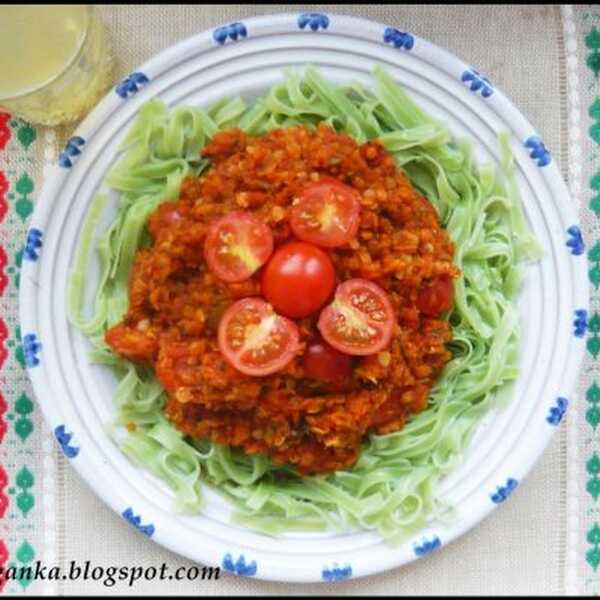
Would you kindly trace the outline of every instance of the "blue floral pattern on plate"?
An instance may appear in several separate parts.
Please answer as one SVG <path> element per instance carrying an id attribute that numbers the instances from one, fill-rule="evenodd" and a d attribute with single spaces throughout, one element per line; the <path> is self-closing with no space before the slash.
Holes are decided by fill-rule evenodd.
<path id="1" fill-rule="evenodd" d="M 462 72 L 461 81 L 468 84 L 471 91 L 476 93 L 480 91 L 482 98 L 488 98 L 493 94 L 494 88 L 488 79 L 480 74 L 477 70 L 470 68 Z"/>
<path id="2" fill-rule="evenodd" d="M 135 515 L 132 508 L 130 506 L 121 513 L 123 518 L 130 524 L 143 534 L 151 538 L 155 531 L 154 525 L 152 524 L 143 525 L 141 522 L 141 516 Z"/>
<path id="3" fill-rule="evenodd" d="M 587 310 L 583 309 L 576 309 L 574 315 L 575 313 L 575 318 L 573 322 L 574 332 L 573 332 L 576 337 L 582 338 L 585 336 L 588 326 L 588 315 Z"/>
<path id="4" fill-rule="evenodd" d="M 58 163 L 61 168 L 70 168 L 73 166 L 74 158 L 81 154 L 82 148 L 85 144 L 85 140 L 80 136 L 72 136 L 67 142 L 63 151 L 59 154 Z"/>
<path id="5" fill-rule="evenodd" d="M 516 489 L 518 485 L 518 481 L 513 478 L 508 478 L 504 486 L 498 486 L 495 492 L 491 493 L 490 497 L 493 503 L 499 504 L 505 501 L 512 493 Z"/>
<path id="6" fill-rule="evenodd" d="M 352 577 L 352 567 L 347 564 L 341 568 L 337 563 L 333 563 L 332 567 L 324 567 L 322 571 L 322 579 L 327 582 L 334 582 L 346 580 Z"/>
<path id="7" fill-rule="evenodd" d="M 569 237 L 565 245 L 570 248 L 572 255 L 579 256 L 583 254 L 585 250 L 585 242 L 584 244 L 582 233 L 579 227 L 574 225 L 567 229 L 567 233 Z"/>
<path id="8" fill-rule="evenodd" d="M 36 334 L 30 333 L 23 336 L 23 350 L 25 363 L 28 368 L 32 368 L 41 364 L 38 355 L 42 348 L 42 346 L 38 339 Z"/>
<path id="9" fill-rule="evenodd" d="M 383 39 L 385 43 L 392 44 L 396 48 L 403 49 L 410 51 L 414 46 L 415 39 L 412 35 L 406 32 L 402 32 L 395 28 L 388 27 L 384 30 Z"/>
<path id="10" fill-rule="evenodd" d="M 246 26 L 240 22 L 236 22 L 228 25 L 216 28 L 213 32 L 213 38 L 218 44 L 223 45 L 227 42 L 228 39 L 234 42 L 242 38 L 246 38 L 248 34 Z"/>
<path id="11" fill-rule="evenodd" d="M 429 540 L 427 538 L 423 538 L 421 544 L 415 543 L 413 546 L 414 552 L 416 556 L 421 557 L 429 554 L 440 548 L 442 544 L 440 538 L 436 535 Z"/>
<path id="12" fill-rule="evenodd" d="M 43 234 L 40 229 L 32 227 L 29 230 L 27 234 L 26 242 L 23 253 L 23 258 L 30 261 L 34 262 L 38 260 L 39 256 L 38 250 L 42 247 L 43 243 L 42 240 Z"/>
<path id="13" fill-rule="evenodd" d="M 115 87 L 115 91 L 121 98 L 125 99 L 133 95 L 139 91 L 139 88 L 144 86 L 149 83 L 150 79 L 143 73 L 138 71 L 130 74 L 126 77 Z"/>
<path id="14" fill-rule="evenodd" d="M 320 29 L 327 29 L 330 23 L 329 17 L 327 15 L 320 13 L 304 13 L 300 15 L 299 14 L 297 23 L 300 29 L 304 29 L 308 26 L 312 31 L 317 31 Z"/>
<path id="15" fill-rule="evenodd" d="M 549 424 L 556 426 L 560 423 L 568 407 L 568 400 L 563 397 L 558 397 L 555 406 L 551 407 L 548 415 L 546 419 Z"/>
<path id="16" fill-rule="evenodd" d="M 250 577 L 255 575 L 257 571 L 257 564 L 255 560 L 247 563 L 243 554 L 240 555 L 238 559 L 234 562 L 232 555 L 228 552 L 224 557 L 222 563 L 223 570 L 242 576 Z"/>
<path id="17" fill-rule="evenodd" d="M 54 428 L 54 434 L 57 441 L 66 457 L 70 459 L 75 458 L 79 454 L 80 448 L 75 446 L 71 445 L 71 441 L 73 434 L 66 431 L 64 423 Z"/>
<path id="18" fill-rule="evenodd" d="M 537 167 L 544 167 L 551 163 L 551 155 L 538 135 L 533 135 L 526 139 L 523 145 L 530 150 L 530 157 L 537 162 Z"/>

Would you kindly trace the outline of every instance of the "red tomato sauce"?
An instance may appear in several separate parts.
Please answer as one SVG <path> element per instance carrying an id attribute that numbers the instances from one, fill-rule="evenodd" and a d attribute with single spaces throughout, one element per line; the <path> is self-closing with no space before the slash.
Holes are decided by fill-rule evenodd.
<path id="1" fill-rule="evenodd" d="M 236 129 L 220 132 L 202 152 L 212 166 L 199 177 L 184 180 L 178 201 L 165 203 L 152 214 L 148 224 L 153 244 L 138 251 L 130 278 L 129 309 L 123 321 L 108 331 L 105 340 L 116 352 L 133 361 L 150 366 L 167 391 L 166 416 L 185 434 L 243 448 L 244 452 L 268 454 L 276 463 L 295 465 L 301 473 L 328 472 L 352 465 L 358 457 L 362 437 L 369 432 L 388 433 L 401 429 L 409 416 L 426 408 L 430 390 L 451 355 L 446 345 L 451 339 L 451 328 L 444 316 L 434 311 L 450 307 L 453 299 L 441 296 L 459 272 L 453 263 L 454 248 L 432 205 L 413 188 L 378 141 L 360 144 L 322 124 L 315 130 L 300 126 L 276 130 L 252 139 Z M 245 211 L 260 219 L 272 231 L 274 250 L 295 239 L 290 222 L 293 207 L 307 186 L 324 178 L 335 178 L 360 195 L 360 216 L 356 233 L 348 243 L 326 249 L 335 269 L 336 285 L 355 278 L 370 280 L 387 293 L 395 319 L 391 339 L 385 348 L 369 356 L 352 356 L 350 374 L 342 378 L 319 378 L 319 370 L 304 358 L 312 339 L 319 338 L 318 313 L 295 319 L 299 335 L 296 355 L 280 371 L 260 377 L 240 373 L 225 360 L 219 349 L 217 335 L 221 317 L 239 298 L 260 297 L 263 266 L 242 282 L 228 283 L 218 278 L 205 264 L 204 243 L 214 221 L 235 211 Z M 425 295 L 430 288 L 435 296 L 429 302 Z"/>

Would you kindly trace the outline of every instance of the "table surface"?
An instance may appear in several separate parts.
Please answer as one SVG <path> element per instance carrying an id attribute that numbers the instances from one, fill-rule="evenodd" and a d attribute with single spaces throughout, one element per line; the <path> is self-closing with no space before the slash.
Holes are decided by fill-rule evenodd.
<path id="1" fill-rule="evenodd" d="M 245 593 L 288 594 L 314 593 L 373 594 L 561 594 L 575 590 L 590 593 L 598 586 L 592 560 L 586 560 L 586 550 L 600 549 L 600 529 L 596 546 L 585 539 L 594 522 L 594 497 L 585 490 L 587 479 L 584 465 L 596 449 L 593 429 L 582 408 L 571 411 L 568 424 L 561 427 L 539 463 L 511 498 L 480 525 L 438 553 L 410 565 L 375 576 L 337 584 L 294 585 L 271 583 L 225 575 L 217 582 L 139 582 L 132 588 L 116 585 L 107 592 L 232 595 Z M 576 202 L 580 202 L 589 247 L 597 233 L 595 213 L 588 209 L 586 174 L 594 169 L 593 157 L 578 171 L 574 161 L 595 139 L 586 137 L 587 110 L 598 90 L 596 76 L 585 58 L 591 50 L 585 41 L 600 14 L 584 7 L 562 8 L 555 6 L 466 6 L 304 5 L 301 10 L 362 15 L 410 31 L 450 50 L 484 74 L 510 97 L 540 133 L 569 180 Z M 66 566 L 73 560 L 99 565 L 181 566 L 191 563 L 148 541 L 98 500 L 56 451 L 36 406 L 24 418 L 22 397 L 33 397 L 12 342 L 4 368 L 0 359 L 0 385 L 9 414 L 17 420 L 8 423 L 0 457 L 15 496 L 8 491 L 8 506 L 1 531 L 10 560 L 25 560 L 28 546 L 38 559 Z M 220 6 L 103 6 L 98 9 L 109 31 L 115 60 L 115 81 L 162 49 L 193 33 L 251 15 L 299 11 L 300 7 L 288 5 Z M 35 140 L 25 144 L 27 125 L 11 119 L 9 129 L 12 136 L 2 153 L 2 123 L 0 119 L 0 201 L 3 168 L 9 191 L 7 216 L 0 216 L 0 250 L 5 247 L 9 265 L 23 238 L 28 214 L 25 200 L 34 205 L 47 166 L 71 130 L 32 128 Z M 29 586 L 7 581 L 5 590 L 43 593 L 49 591 L 72 594 L 107 593 L 101 582 L 33 582 Z M 17 337 L 16 274 L 17 259 L 3 295 L 0 285 L 0 315 L 5 315 L 7 345 Z M 16 500 L 18 475 L 25 467 L 36 482 L 24 490 L 34 498 L 33 508 L 24 512 Z M 585 392 L 593 383 L 595 355 L 588 353 L 579 388 Z M 15 425 L 18 418 L 30 419 L 32 432 L 22 437 Z M 32 189 L 23 194 L 17 183 L 28 173 Z"/>

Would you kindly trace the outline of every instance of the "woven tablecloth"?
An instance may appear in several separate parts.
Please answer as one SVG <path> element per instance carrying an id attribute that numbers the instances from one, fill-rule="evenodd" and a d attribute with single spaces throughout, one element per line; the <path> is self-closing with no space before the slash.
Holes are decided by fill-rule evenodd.
<path id="1" fill-rule="evenodd" d="M 224 574 L 218 581 L 139 581 L 131 588 L 122 583 L 108 588 L 99 581 L 4 581 L 4 592 L 47 594 L 161 593 L 202 595 L 335 593 L 348 594 L 600 594 L 600 445 L 600 265 L 600 9 L 583 6 L 400 6 L 374 5 L 164 6 L 106 6 L 97 8 L 108 29 L 115 58 L 114 82 L 156 53 L 190 34 L 251 15 L 312 10 L 368 17 L 416 34 L 451 51 L 486 75 L 511 98 L 538 131 L 555 156 L 580 211 L 588 254 L 592 294 L 586 357 L 579 381 L 578 396 L 573 398 L 566 418 L 539 463 L 510 499 L 480 525 L 441 551 L 407 566 L 376 576 L 334 584 L 294 585 L 271 583 Z M 65 462 L 45 425 L 26 376 L 18 319 L 19 271 L 26 228 L 44 180 L 47 165 L 51 164 L 73 128 L 39 128 L 0 112 L 0 564 L 20 566 L 40 562 L 67 568 L 70 560 L 97 565 L 183 566 L 191 563 L 154 544 L 105 506 Z"/>

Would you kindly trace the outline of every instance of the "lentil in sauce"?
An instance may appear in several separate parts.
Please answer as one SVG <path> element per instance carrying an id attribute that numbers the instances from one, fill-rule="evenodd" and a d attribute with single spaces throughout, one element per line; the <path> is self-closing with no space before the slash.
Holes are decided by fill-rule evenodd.
<path id="1" fill-rule="evenodd" d="M 245 452 L 267 454 L 277 463 L 295 465 L 301 474 L 328 472 L 353 465 L 359 455 L 362 438 L 369 432 L 384 434 L 401 429 L 410 415 L 425 409 L 430 390 L 451 355 L 446 345 L 452 338 L 448 320 L 419 311 L 423 292 L 432 281 L 458 277 L 458 270 L 453 263 L 454 246 L 430 202 L 417 192 L 379 142 L 359 143 L 323 124 L 314 129 L 298 126 L 274 130 L 262 136 L 250 137 L 235 128 L 218 133 L 201 153 L 212 162 L 207 172 L 183 182 L 178 201 L 161 203 L 148 221 L 152 244 L 138 251 L 130 278 L 129 309 L 123 321 L 108 331 L 105 339 L 115 352 L 133 361 L 151 366 L 167 393 L 166 415 L 178 428 L 190 436 L 242 448 Z M 241 283 L 219 281 L 206 267 L 202 251 L 209 227 L 215 220 L 234 211 L 249 211 L 271 228 L 275 248 L 294 240 L 289 221 L 294 200 L 306 185 L 323 177 L 333 177 L 359 192 L 361 201 L 360 221 L 355 238 L 346 245 L 327 250 L 335 268 L 337 283 L 356 277 L 372 281 L 388 293 L 396 319 L 390 344 L 383 351 L 367 356 L 353 356 L 351 376 L 331 382 L 305 377 L 302 352 L 317 335 L 318 313 L 296 321 L 300 332 L 300 351 L 282 371 L 258 378 L 240 373 L 225 361 L 216 342 L 220 316 L 236 299 L 261 296 L 261 269 Z"/>

